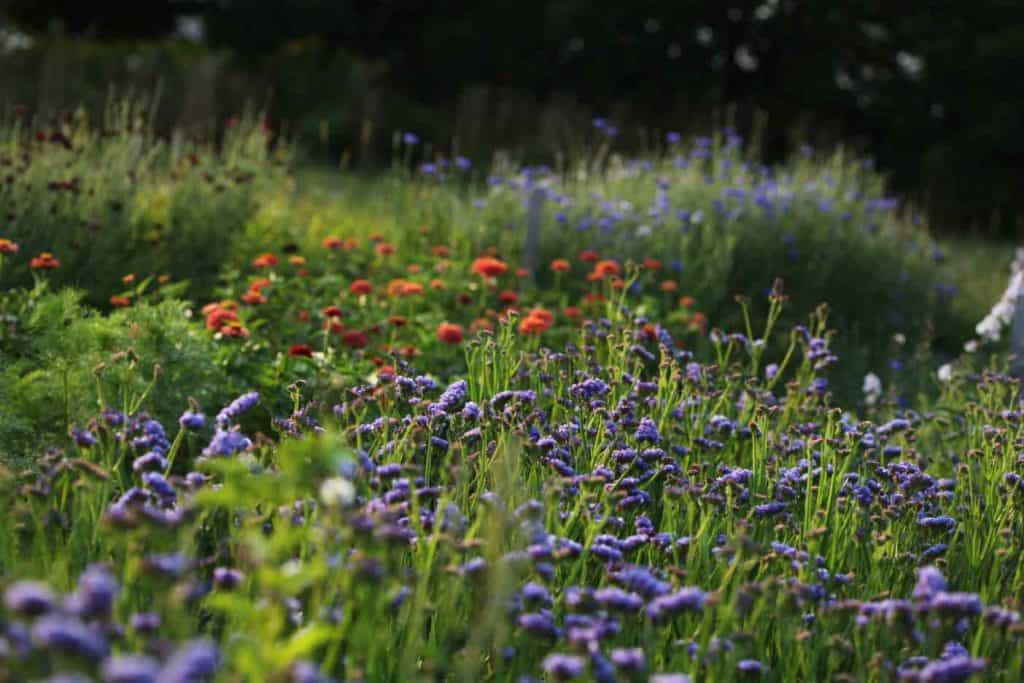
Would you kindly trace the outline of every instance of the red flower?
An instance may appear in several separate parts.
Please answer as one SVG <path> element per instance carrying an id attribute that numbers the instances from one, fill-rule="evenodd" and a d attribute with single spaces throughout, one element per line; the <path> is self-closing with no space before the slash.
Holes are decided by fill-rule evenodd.
<path id="1" fill-rule="evenodd" d="M 519 323 L 519 331 L 524 334 L 539 334 L 547 330 L 551 325 L 553 321 L 553 316 L 548 310 L 537 308 L 531 310 L 527 316 Z"/>
<path id="2" fill-rule="evenodd" d="M 229 307 L 231 304 L 226 305 L 222 303 L 212 303 L 204 307 L 202 311 L 206 318 L 206 329 L 219 330 L 226 324 L 233 321 L 238 321 L 238 315 Z"/>
<path id="3" fill-rule="evenodd" d="M 342 312 L 341 308 L 335 305 L 329 305 L 322 310 L 322 315 L 327 318 L 339 318 L 342 316 Z"/>
<path id="4" fill-rule="evenodd" d="M 378 254 L 383 256 L 395 254 L 396 248 L 388 242 L 382 242 L 377 245 L 375 250 Z"/>
<path id="5" fill-rule="evenodd" d="M 307 357 L 312 357 L 313 353 L 312 347 L 307 344 L 300 344 L 293 344 L 289 349 L 289 356 L 296 357 L 302 356 Z"/>
<path id="6" fill-rule="evenodd" d="M 594 269 L 588 276 L 588 280 L 594 281 L 604 279 L 609 276 L 617 276 L 621 272 L 621 268 L 618 262 L 614 260 L 609 259 L 600 261 L 595 264 Z"/>
<path id="7" fill-rule="evenodd" d="M 688 295 L 683 295 L 679 300 L 679 305 L 682 307 L 687 308 L 695 304 L 695 300 L 693 297 Z"/>
<path id="8" fill-rule="evenodd" d="M 12 254 L 18 252 L 19 248 L 18 244 L 8 239 L 4 238 L 0 238 L 0 254 Z"/>
<path id="9" fill-rule="evenodd" d="M 585 263 L 593 263 L 597 262 L 600 258 L 598 252 L 591 250 L 584 250 L 579 255 L 580 260 Z"/>
<path id="10" fill-rule="evenodd" d="M 571 263 L 566 259 L 560 258 L 552 261 L 550 265 L 550 269 L 555 272 L 567 272 L 571 270 Z"/>
<path id="11" fill-rule="evenodd" d="M 268 252 L 262 254 L 254 259 L 251 266 L 258 268 L 267 268 L 276 266 L 279 262 L 278 258 L 273 254 Z"/>
<path id="12" fill-rule="evenodd" d="M 344 243 L 340 237 L 336 236 L 328 236 L 323 239 L 322 244 L 323 248 L 335 250 L 340 249 L 344 246 Z"/>
<path id="13" fill-rule="evenodd" d="M 486 277 L 497 277 L 507 272 L 508 268 L 507 264 L 499 259 L 491 257 L 479 257 L 473 263 L 471 269 L 473 273 Z"/>
<path id="14" fill-rule="evenodd" d="M 248 330 L 237 320 L 230 320 L 219 328 L 219 331 L 223 336 L 237 338 L 247 338 L 249 334 Z"/>
<path id="15" fill-rule="evenodd" d="M 122 277 L 122 282 L 125 284 L 130 284 L 134 282 L 136 278 L 134 274 L 130 273 Z"/>
<path id="16" fill-rule="evenodd" d="M 271 285 L 271 281 L 265 278 L 261 278 L 254 281 L 249 285 L 249 289 L 253 291 L 260 291 L 265 288 Z"/>
<path id="17" fill-rule="evenodd" d="M 442 322 L 437 329 L 437 336 L 439 340 L 445 343 L 454 345 L 462 342 L 464 337 L 464 332 L 462 327 L 457 324 L 446 322 Z"/>
<path id="18" fill-rule="evenodd" d="M 524 267 L 518 267 L 515 272 L 517 277 L 522 278 L 529 276 L 529 270 Z"/>
<path id="19" fill-rule="evenodd" d="M 300 322 L 308 322 L 310 319 L 310 315 L 309 311 L 305 309 L 302 309 L 298 311 L 297 317 Z"/>
<path id="20" fill-rule="evenodd" d="M 340 335 L 345 331 L 345 325 L 341 321 L 335 318 L 330 318 L 325 322 L 324 329 L 333 334 Z"/>
<path id="21" fill-rule="evenodd" d="M 266 302 L 266 297 L 258 290 L 249 289 L 241 298 L 246 303 L 252 305 L 260 305 Z"/>
<path id="22" fill-rule="evenodd" d="M 443 245 L 437 245 L 432 248 L 432 253 L 437 257 L 442 258 L 447 258 L 450 254 L 450 247 Z"/>
<path id="23" fill-rule="evenodd" d="M 509 290 L 504 290 L 499 293 L 498 298 L 500 303 L 507 304 L 514 304 L 518 302 L 519 298 L 517 293 L 513 291 Z"/>
<path id="24" fill-rule="evenodd" d="M 430 282 L 430 286 L 432 290 L 438 291 L 442 291 L 447 289 L 447 284 L 443 280 L 434 278 Z"/>
<path id="25" fill-rule="evenodd" d="M 648 258 L 643 261 L 644 268 L 652 270 L 657 270 L 662 267 L 662 263 L 660 260 L 653 258 Z"/>
<path id="26" fill-rule="evenodd" d="M 420 265 L 415 263 L 407 265 L 407 272 L 413 275 L 420 273 L 422 269 Z"/>
<path id="27" fill-rule="evenodd" d="M 356 330 L 350 330 L 352 331 L 345 332 L 342 337 L 342 343 L 352 348 L 365 348 L 368 344 L 368 339 L 366 333 Z"/>
<path id="28" fill-rule="evenodd" d="M 369 295 L 372 291 L 372 285 L 368 280 L 362 279 L 357 279 L 350 284 L 349 290 L 352 294 L 359 295 Z"/>
<path id="29" fill-rule="evenodd" d="M 405 326 L 408 322 L 407 317 L 400 315 L 391 315 L 388 319 L 389 323 L 394 326 L 399 327 Z"/>
<path id="30" fill-rule="evenodd" d="M 578 319 L 582 317 L 582 312 L 579 308 L 572 306 L 568 306 L 564 309 L 564 313 L 566 317 L 572 320 Z"/>
<path id="31" fill-rule="evenodd" d="M 30 261 L 30 267 L 34 269 L 51 270 L 58 268 L 60 265 L 60 261 L 49 252 L 43 252 Z"/>
<path id="32" fill-rule="evenodd" d="M 131 302 L 129 298 L 125 296 L 114 295 L 110 297 L 109 302 L 112 307 L 117 308 L 121 308 L 130 306 Z"/>
<path id="33" fill-rule="evenodd" d="M 677 282 L 674 280 L 665 280 L 660 284 L 660 289 L 665 292 L 675 292 L 678 288 Z"/>

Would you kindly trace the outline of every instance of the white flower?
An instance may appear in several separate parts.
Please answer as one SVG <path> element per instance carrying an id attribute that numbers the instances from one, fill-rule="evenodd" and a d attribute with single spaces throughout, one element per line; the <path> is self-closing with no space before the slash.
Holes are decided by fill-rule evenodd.
<path id="1" fill-rule="evenodd" d="M 895 333 L 893 338 L 896 343 L 901 346 L 906 343 L 906 336 L 901 333 Z"/>
<path id="2" fill-rule="evenodd" d="M 645 224 L 638 227 L 636 231 L 637 237 L 646 237 L 650 235 L 652 231 L 651 227 Z"/>
<path id="3" fill-rule="evenodd" d="M 979 347 L 979 342 L 976 340 L 970 340 L 964 343 L 964 350 L 968 353 L 972 353 L 976 352 Z"/>
<path id="4" fill-rule="evenodd" d="M 863 383 L 863 392 L 865 395 L 865 401 L 867 405 L 871 406 L 875 404 L 883 391 L 882 383 L 879 377 L 873 373 L 867 373 L 864 378 Z"/>
<path id="5" fill-rule="evenodd" d="M 953 371 L 952 364 L 946 363 L 939 367 L 937 371 L 937 375 L 938 379 L 942 382 L 948 382 L 952 379 Z"/>
<path id="6" fill-rule="evenodd" d="M 334 477 L 325 480 L 321 485 L 319 493 L 321 499 L 326 506 L 331 507 L 341 507 L 349 505 L 355 500 L 355 489 L 352 483 L 347 479 L 340 477 Z"/>

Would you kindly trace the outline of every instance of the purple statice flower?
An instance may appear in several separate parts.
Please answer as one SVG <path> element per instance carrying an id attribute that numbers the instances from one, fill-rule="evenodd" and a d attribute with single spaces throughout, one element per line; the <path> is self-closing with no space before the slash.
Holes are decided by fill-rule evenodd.
<path id="1" fill-rule="evenodd" d="M 645 417 L 641 420 L 635 432 L 634 436 L 638 441 L 656 444 L 660 443 L 661 437 L 658 431 L 657 426 L 652 419 Z"/>
<path id="2" fill-rule="evenodd" d="M 691 677 L 685 674 L 677 673 L 662 673 L 653 675 L 649 678 L 648 683 L 692 683 Z"/>
<path id="3" fill-rule="evenodd" d="M 458 169 L 465 171 L 469 170 L 472 166 L 471 160 L 466 157 L 462 156 L 456 156 L 455 160 L 455 164 Z"/>
<path id="4" fill-rule="evenodd" d="M 927 600 L 941 592 L 945 592 L 947 585 L 944 577 L 939 569 L 931 565 L 918 568 L 918 574 L 917 581 L 912 593 L 912 597 L 916 600 Z"/>
<path id="5" fill-rule="evenodd" d="M 81 574 L 75 591 L 66 598 L 65 605 L 68 611 L 82 618 L 105 618 L 109 616 L 119 589 L 118 583 L 112 574 L 104 567 L 98 565 L 94 565 L 89 567 Z"/>
<path id="6" fill-rule="evenodd" d="M 457 407 L 465 401 L 468 391 L 468 383 L 464 380 L 458 380 L 448 386 L 445 390 L 439 397 L 437 401 L 430 405 L 429 411 L 432 415 L 437 416 L 454 412 Z"/>
<path id="7" fill-rule="evenodd" d="M 414 146 L 419 144 L 420 140 L 418 136 L 414 133 L 410 131 L 403 132 L 402 139 L 403 143 L 408 146 Z"/>
<path id="8" fill-rule="evenodd" d="M 142 655 L 124 655 L 107 658 L 103 663 L 101 670 L 104 683 L 151 683 L 156 680 L 160 670 L 160 664 L 153 658 Z"/>
<path id="9" fill-rule="evenodd" d="M 553 602 L 551 594 L 546 587 L 535 582 L 530 582 L 523 586 L 521 593 L 524 603 L 529 604 L 539 604 L 545 606 L 550 606 Z"/>
<path id="10" fill-rule="evenodd" d="M 161 473 L 152 471 L 143 473 L 142 478 L 145 485 L 157 494 L 163 504 L 168 505 L 173 504 L 177 496 L 175 489 Z"/>
<path id="11" fill-rule="evenodd" d="M 474 421 L 479 420 L 482 414 L 480 406 L 474 402 L 470 401 L 463 406 L 461 414 L 465 419 Z"/>
<path id="12" fill-rule="evenodd" d="M 945 616 L 962 617 L 979 615 L 982 611 L 982 602 L 977 594 L 957 592 L 940 592 L 930 597 L 925 606 L 929 610 Z"/>
<path id="13" fill-rule="evenodd" d="M 212 680 L 218 665 L 218 652 L 216 646 L 209 639 L 196 639 L 185 643 L 173 653 L 159 673 L 155 683 L 194 683 L 198 681 Z"/>
<path id="14" fill-rule="evenodd" d="M 200 412 L 186 411 L 179 417 L 179 425 L 184 429 L 195 431 L 203 429 L 206 423 L 206 418 L 204 414 Z"/>
<path id="15" fill-rule="evenodd" d="M 904 680 L 914 681 L 918 683 L 957 683 L 965 680 L 974 674 L 984 671 L 986 664 L 985 660 L 972 658 L 968 656 L 957 656 L 947 659 L 943 659 L 930 662 L 915 672 L 907 672 L 900 677 Z"/>
<path id="16" fill-rule="evenodd" d="M 162 619 L 159 613 L 153 612 L 139 612 L 131 615 L 130 620 L 131 629 L 139 633 L 150 633 L 159 629 L 162 623 Z"/>
<path id="17" fill-rule="evenodd" d="M 643 671 L 646 667 L 646 660 L 644 652 L 642 648 L 616 648 L 611 651 L 610 658 L 615 667 L 623 671 L 632 672 L 638 672 Z"/>
<path id="18" fill-rule="evenodd" d="M 572 680 L 581 676 L 584 670 L 585 664 L 585 660 L 581 657 L 573 655 L 555 654 L 550 654 L 543 660 L 542 665 L 543 670 L 554 679 L 559 681 Z"/>
<path id="19" fill-rule="evenodd" d="M 102 411 L 101 415 L 105 424 L 111 427 L 117 427 L 122 425 L 126 422 L 127 416 L 122 412 L 111 408 L 107 408 Z"/>
<path id="20" fill-rule="evenodd" d="M 927 528 L 933 528 L 951 531 L 955 528 L 957 524 L 956 520 L 951 517 L 945 515 L 935 516 L 936 517 L 920 516 L 917 521 L 917 525 Z"/>
<path id="21" fill-rule="evenodd" d="M 164 453 L 170 448 L 170 443 L 162 426 L 157 420 L 145 420 L 142 425 L 143 435 L 132 440 L 133 446 L 141 450 L 149 450 Z"/>
<path id="22" fill-rule="evenodd" d="M 23 580 L 11 584 L 4 593 L 4 604 L 7 610 L 21 616 L 33 617 L 53 611 L 56 607 L 57 600 L 55 595 L 48 586 L 40 582 L 28 580 Z"/>
<path id="23" fill-rule="evenodd" d="M 244 573 L 236 569 L 228 567 L 216 567 L 213 572 L 213 580 L 216 585 L 222 588 L 230 590 L 235 588 L 242 584 L 245 578 Z"/>
<path id="24" fill-rule="evenodd" d="M 678 591 L 660 596 L 648 603 L 646 610 L 647 616 L 654 621 L 676 614 L 685 610 L 698 611 L 702 609 L 707 599 L 706 593 L 697 587 L 686 587 Z"/>
<path id="25" fill-rule="evenodd" d="M 682 140 L 682 136 L 679 132 L 673 131 L 668 131 L 665 135 L 665 141 L 669 146 L 673 146 L 679 144 Z"/>
<path id="26" fill-rule="evenodd" d="M 778 501 L 774 501 L 765 504 L 754 506 L 753 510 L 755 515 L 758 517 L 764 517 L 773 516 L 781 513 L 786 510 L 786 504 Z"/>
<path id="27" fill-rule="evenodd" d="M 767 667 L 757 660 L 751 659 L 745 659 L 738 662 L 736 666 L 737 671 L 742 674 L 748 676 L 759 676 L 763 674 L 767 671 Z"/>
<path id="28" fill-rule="evenodd" d="M 595 591 L 594 598 L 596 602 L 607 609 L 617 611 L 634 612 L 639 610 L 643 605 L 643 600 L 641 596 L 634 593 L 631 593 L 617 587 L 607 587 Z"/>
<path id="29" fill-rule="evenodd" d="M 560 631 L 555 624 L 550 612 L 544 611 L 539 612 L 519 614 L 516 622 L 519 627 L 530 634 L 552 639 L 557 639 L 560 635 Z"/>
<path id="30" fill-rule="evenodd" d="M 247 450 L 252 446 L 251 440 L 237 430 L 229 430 L 218 428 L 208 445 L 203 451 L 203 455 L 208 456 L 229 456 L 235 453 Z"/>
<path id="31" fill-rule="evenodd" d="M 92 447 L 98 442 L 96 438 L 89 430 L 80 428 L 74 428 L 72 431 L 72 438 L 79 447 L 86 448 Z"/>
<path id="32" fill-rule="evenodd" d="M 101 634 L 85 625 L 82 621 L 75 617 L 54 615 L 46 615 L 38 619 L 33 625 L 31 631 L 32 641 L 40 648 L 50 651 L 50 655 L 71 654 L 96 662 L 104 658 L 109 650 L 109 645 Z"/>
<path id="33" fill-rule="evenodd" d="M 168 464 L 167 460 L 162 454 L 155 451 L 150 451 L 135 459 L 132 464 L 133 471 L 137 473 L 149 471 L 156 471 L 165 470 Z"/>
<path id="34" fill-rule="evenodd" d="M 218 428 L 225 429 L 236 421 L 240 415 L 252 409 L 258 403 L 260 396 L 258 392 L 250 392 L 240 396 L 222 409 L 218 414 L 215 421 Z"/>

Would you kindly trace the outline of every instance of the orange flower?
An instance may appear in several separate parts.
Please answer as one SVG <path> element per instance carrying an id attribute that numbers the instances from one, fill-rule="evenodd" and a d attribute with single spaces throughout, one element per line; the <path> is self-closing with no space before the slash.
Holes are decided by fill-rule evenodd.
<path id="1" fill-rule="evenodd" d="M 125 296 L 113 295 L 115 296 L 111 296 L 109 302 L 112 307 L 117 308 L 121 308 L 130 306 L 131 302 L 129 298 Z"/>
<path id="2" fill-rule="evenodd" d="M 499 259 L 492 257 L 480 257 L 474 261 L 471 268 L 472 272 L 483 277 L 497 277 L 507 272 L 508 268 L 507 264 Z"/>
<path id="3" fill-rule="evenodd" d="M 695 304 L 695 300 L 692 296 L 686 295 L 681 297 L 678 304 L 682 307 L 687 308 Z"/>
<path id="4" fill-rule="evenodd" d="M 644 268 L 652 270 L 657 270 L 662 267 L 662 263 L 660 260 L 653 258 L 648 258 L 643 261 Z"/>
<path id="5" fill-rule="evenodd" d="M 382 379 L 384 378 L 393 379 L 396 373 L 395 369 L 392 365 L 386 364 L 381 364 L 378 370 L 378 374 Z"/>
<path id="6" fill-rule="evenodd" d="M 326 318 L 340 318 L 342 315 L 342 311 L 340 307 L 336 305 L 330 305 L 322 309 L 322 315 Z"/>
<path id="7" fill-rule="evenodd" d="M 665 292 L 674 292 L 678 290 L 678 286 L 675 280 L 664 280 L 660 285 L 660 289 Z"/>
<path id="8" fill-rule="evenodd" d="M 584 250 L 579 255 L 580 260 L 585 263 L 594 263 L 600 260 L 600 257 L 597 251 L 591 250 Z"/>
<path id="9" fill-rule="evenodd" d="M 507 304 L 514 304 L 518 302 L 519 298 L 517 293 L 513 291 L 509 290 L 504 290 L 499 293 L 498 298 L 500 303 Z"/>
<path id="10" fill-rule="evenodd" d="M 262 278 L 255 280 L 249 285 L 249 289 L 253 291 L 260 291 L 265 288 L 271 285 L 271 281 L 265 278 Z"/>
<path id="11" fill-rule="evenodd" d="M 434 256 L 441 258 L 447 258 L 450 254 L 450 247 L 443 245 L 437 245 L 432 248 L 432 252 Z"/>
<path id="12" fill-rule="evenodd" d="M 529 271 L 523 267 L 518 267 L 515 272 L 516 276 L 520 278 L 524 278 L 529 275 Z"/>
<path id="13" fill-rule="evenodd" d="M 170 275 L 166 274 L 162 274 L 157 276 L 157 282 L 160 284 L 164 284 L 169 283 L 171 279 Z"/>
<path id="14" fill-rule="evenodd" d="M 347 346 L 354 348 L 363 348 L 367 346 L 368 342 L 367 335 L 363 332 L 356 330 L 345 332 L 342 338 L 342 342 Z"/>
<path id="15" fill-rule="evenodd" d="M 354 238 L 349 238 L 344 241 L 342 248 L 347 251 L 351 251 L 359 247 L 359 241 Z"/>
<path id="16" fill-rule="evenodd" d="M 393 279 L 388 286 L 388 295 L 393 297 L 398 296 L 405 297 L 417 295 L 423 293 L 424 287 L 422 284 L 401 279 Z"/>
<path id="17" fill-rule="evenodd" d="M 306 258 L 300 255 L 294 255 L 289 258 L 289 263 L 293 266 L 297 267 L 302 266 L 306 264 Z"/>
<path id="18" fill-rule="evenodd" d="M 60 261 L 49 252 L 43 252 L 30 261 L 30 267 L 34 269 L 51 270 L 58 268 L 60 265 Z"/>
<path id="19" fill-rule="evenodd" d="M 707 318 L 705 314 L 700 312 L 697 312 L 693 314 L 688 326 L 690 330 L 703 330 L 707 323 Z"/>
<path id="20" fill-rule="evenodd" d="M 432 290 L 438 291 L 442 291 L 447 289 L 447 284 L 443 280 L 434 278 L 430 282 L 430 286 Z"/>
<path id="21" fill-rule="evenodd" d="M 8 239 L 4 238 L 0 238 L 0 254 L 10 254 L 17 253 L 19 249 L 18 244 Z"/>
<path id="22" fill-rule="evenodd" d="M 537 318 L 545 322 L 549 326 L 554 322 L 554 315 L 548 310 L 541 308 L 534 308 L 529 312 L 528 316 Z"/>
<path id="23" fill-rule="evenodd" d="M 307 344 L 300 344 L 293 344 L 289 349 L 289 356 L 294 357 L 312 357 L 313 353 L 312 347 Z"/>
<path id="24" fill-rule="evenodd" d="M 442 322 L 437 329 L 437 336 L 439 340 L 445 343 L 454 345 L 462 342 L 464 337 L 463 329 L 460 325 L 448 322 Z"/>
<path id="25" fill-rule="evenodd" d="M 355 295 L 369 295 L 372 291 L 372 285 L 368 280 L 362 279 L 357 279 L 350 284 L 349 288 L 349 292 Z"/>
<path id="26" fill-rule="evenodd" d="M 388 317 L 388 322 L 392 325 L 396 327 L 400 327 L 405 326 L 408 322 L 407 317 L 400 315 L 392 315 Z"/>
<path id="27" fill-rule="evenodd" d="M 414 275 L 421 272 L 421 265 L 413 263 L 415 264 L 410 264 L 407 268 L 407 272 Z"/>
<path id="28" fill-rule="evenodd" d="M 238 338 L 247 338 L 249 334 L 248 330 L 237 320 L 231 320 L 220 327 L 218 331 L 224 336 Z"/>
<path id="29" fill-rule="evenodd" d="M 301 322 L 308 322 L 310 319 L 310 315 L 309 311 L 305 309 L 298 310 L 297 319 Z"/>
<path id="30" fill-rule="evenodd" d="M 373 242 L 381 242 L 386 238 L 380 233 L 371 233 L 368 237 L 369 240 Z"/>
<path id="31" fill-rule="evenodd" d="M 252 305 L 260 305 L 266 302 L 266 297 L 258 290 L 253 290 L 251 289 L 244 294 L 241 298 L 245 303 Z"/>
<path id="32" fill-rule="evenodd" d="M 594 281 L 604 279 L 610 276 L 616 276 L 620 274 L 621 268 L 618 262 L 611 259 L 598 261 L 595 265 L 594 270 L 587 276 L 589 280 Z"/>
<path id="33" fill-rule="evenodd" d="M 377 245 L 375 249 L 378 254 L 383 256 L 395 254 L 396 248 L 388 242 L 382 242 Z"/>
<path id="34" fill-rule="evenodd" d="M 122 282 L 125 284 L 132 284 L 136 279 L 134 274 L 129 273 L 122 277 Z"/>
<path id="35" fill-rule="evenodd" d="M 325 237 L 322 243 L 323 248 L 336 250 L 342 248 L 344 243 L 340 237 L 334 235 Z"/>
<path id="36" fill-rule="evenodd" d="M 572 306 L 568 306 L 564 309 L 564 313 L 566 317 L 572 320 L 576 320 L 582 317 L 582 311 L 578 307 Z"/>
<path id="37" fill-rule="evenodd" d="M 407 345 L 399 348 L 399 354 L 403 357 L 407 358 L 411 358 L 420 355 L 420 351 L 416 347 L 411 345 Z"/>
<path id="38" fill-rule="evenodd" d="M 494 331 L 494 325 L 492 321 L 486 318 L 478 318 L 470 325 L 470 330 L 475 333 L 482 330 L 490 331 Z"/>
<path id="39" fill-rule="evenodd" d="M 620 290 L 624 289 L 626 285 L 625 281 L 623 279 L 616 276 L 613 276 L 610 280 L 611 285 L 613 289 Z"/>
<path id="40" fill-rule="evenodd" d="M 273 254 L 268 252 L 262 254 L 254 259 L 251 266 L 258 268 L 265 268 L 277 266 L 280 260 Z"/>
<path id="41" fill-rule="evenodd" d="M 549 325 L 546 321 L 541 318 L 529 315 L 520 321 L 519 328 L 520 333 L 525 334 L 539 334 L 548 329 Z"/>
<path id="42" fill-rule="evenodd" d="M 566 259 L 560 258 L 552 261 L 550 265 L 550 269 L 555 272 L 567 272 L 571 270 L 571 263 Z"/>
<path id="43" fill-rule="evenodd" d="M 584 295 L 583 300 L 584 303 L 599 303 L 604 301 L 605 297 L 600 293 L 595 292 L 591 292 Z"/>

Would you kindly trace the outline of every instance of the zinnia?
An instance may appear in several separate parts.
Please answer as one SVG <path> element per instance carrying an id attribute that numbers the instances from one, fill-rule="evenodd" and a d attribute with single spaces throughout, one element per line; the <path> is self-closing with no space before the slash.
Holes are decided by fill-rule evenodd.
<path id="1" fill-rule="evenodd" d="M 17 243 L 5 238 L 0 238 L 0 254 L 12 254 L 18 252 L 19 248 Z"/>
<path id="2" fill-rule="evenodd" d="M 43 252 L 30 261 L 30 267 L 34 269 L 48 270 L 57 269 L 60 265 L 60 261 L 49 252 Z"/>
<path id="3" fill-rule="evenodd" d="M 131 302 L 129 298 L 125 296 L 113 295 L 115 296 L 111 296 L 109 302 L 112 307 L 117 308 L 121 308 L 130 306 Z"/>
<path id="4" fill-rule="evenodd" d="M 313 353 L 312 347 L 307 344 L 293 344 L 289 349 L 289 356 L 296 357 L 302 356 L 305 357 L 312 357 Z"/>
<path id="5" fill-rule="evenodd" d="M 480 257 L 475 260 L 472 265 L 472 272 L 483 277 L 497 277 L 507 272 L 508 268 L 507 264 L 499 259 L 491 257 Z"/>
<path id="6" fill-rule="evenodd" d="M 566 259 L 560 258 L 552 261 L 550 265 L 550 269 L 555 272 L 567 272 L 571 270 L 571 263 Z"/>
<path id="7" fill-rule="evenodd" d="M 463 329 L 460 325 L 448 322 L 442 322 L 437 329 L 437 336 L 440 341 L 449 344 L 458 344 L 462 342 L 464 337 Z"/>
<path id="8" fill-rule="evenodd" d="M 352 330 L 345 333 L 342 337 L 342 342 L 347 346 L 354 348 L 363 348 L 367 346 L 368 342 L 367 335 L 363 332 L 356 330 Z"/>
<path id="9" fill-rule="evenodd" d="M 273 254 L 268 252 L 262 254 L 254 259 L 252 263 L 253 267 L 260 268 L 265 268 L 277 266 L 279 262 L 278 258 Z"/>
<path id="10" fill-rule="evenodd" d="M 369 295 L 372 291 L 372 285 L 368 280 L 362 279 L 357 279 L 350 284 L 349 289 L 350 293 L 357 295 Z"/>

